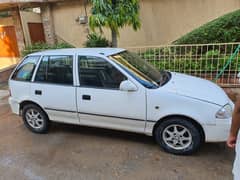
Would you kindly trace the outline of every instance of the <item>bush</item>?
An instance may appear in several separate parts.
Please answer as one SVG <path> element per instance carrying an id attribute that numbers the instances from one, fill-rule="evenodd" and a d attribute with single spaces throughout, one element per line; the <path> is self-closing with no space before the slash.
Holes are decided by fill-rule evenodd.
<path id="1" fill-rule="evenodd" d="M 199 44 L 216 43 L 235 42 L 239 42 L 240 40 L 240 10 L 238 10 L 220 17 L 202 26 L 183 36 L 179 39 L 172 43 L 177 44 Z"/>
<path id="2" fill-rule="evenodd" d="M 220 54 L 220 50 L 210 50 L 199 56 L 194 52 L 188 51 L 187 52 L 180 55 L 176 52 L 176 48 L 174 50 L 169 47 L 166 48 L 150 49 L 145 52 L 140 54 L 141 57 L 146 60 L 160 70 L 166 70 L 182 72 L 189 72 L 197 70 L 202 72 L 215 71 L 220 71 L 225 65 L 229 59 L 230 58 L 230 54 Z M 226 72 L 229 71 L 235 71 L 239 69 L 240 60 L 240 56 L 239 54 L 237 58 L 236 56 L 228 67 L 227 66 Z"/>
<path id="3" fill-rule="evenodd" d="M 51 45 L 44 43 L 36 43 L 29 46 L 25 46 L 27 47 L 22 51 L 22 55 L 25 56 L 34 52 L 43 51 L 41 50 L 56 49 L 70 48 L 74 48 L 75 47 L 67 43 L 59 43 L 52 45 Z"/>
<path id="4" fill-rule="evenodd" d="M 210 59 L 204 58 L 196 60 L 193 60 L 189 58 L 177 58 L 173 60 L 166 61 L 162 60 L 161 59 L 157 61 L 149 60 L 150 63 L 160 70 L 166 70 L 182 72 L 189 72 L 197 70 L 203 72 L 215 71 L 219 70 L 218 71 L 222 70 L 227 61 L 229 57 L 227 55 L 226 57 L 222 57 L 218 60 L 219 59 Z M 235 71 L 238 69 L 237 66 L 237 62 L 235 61 L 233 61 L 229 67 L 225 70 L 226 72 L 231 71 Z"/>
<path id="5" fill-rule="evenodd" d="M 109 46 L 109 42 L 106 38 L 101 36 L 102 35 L 98 35 L 97 33 L 90 33 L 89 35 L 88 33 L 87 40 L 84 44 L 85 47 L 107 47 Z"/>

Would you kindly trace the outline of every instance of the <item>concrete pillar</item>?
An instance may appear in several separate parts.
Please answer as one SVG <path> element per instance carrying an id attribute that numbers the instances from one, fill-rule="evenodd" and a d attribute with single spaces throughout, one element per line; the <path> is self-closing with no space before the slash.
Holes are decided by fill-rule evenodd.
<path id="1" fill-rule="evenodd" d="M 51 8 L 51 4 L 46 4 L 41 7 L 41 15 L 44 31 L 45 35 L 46 43 L 52 45 L 56 43 L 56 39 L 54 26 Z"/>
<path id="2" fill-rule="evenodd" d="M 18 46 L 19 51 L 22 52 L 25 48 L 25 42 L 23 30 L 21 20 L 20 13 L 18 8 L 16 8 L 12 10 L 11 13 L 13 21 L 15 28 L 17 40 Z"/>

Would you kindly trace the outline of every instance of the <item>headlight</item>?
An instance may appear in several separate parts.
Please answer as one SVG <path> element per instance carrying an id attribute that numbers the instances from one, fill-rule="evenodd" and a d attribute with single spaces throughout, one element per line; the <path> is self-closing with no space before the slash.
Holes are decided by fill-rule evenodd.
<path id="1" fill-rule="evenodd" d="M 216 118 L 222 119 L 226 119 L 231 117 L 232 115 L 232 110 L 233 112 L 231 105 L 229 104 L 227 104 L 221 108 L 216 114 Z"/>

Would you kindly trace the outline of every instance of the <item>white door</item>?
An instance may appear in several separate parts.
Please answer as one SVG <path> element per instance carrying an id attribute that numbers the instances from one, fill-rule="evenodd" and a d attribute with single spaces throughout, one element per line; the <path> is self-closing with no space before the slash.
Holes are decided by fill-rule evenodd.
<path id="1" fill-rule="evenodd" d="M 76 87 L 74 86 L 73 71 L 74 66 L 73 59 L 73 55 L 49 56 L 44 56 L 41 61 L 38 69 L 36 73 L 34 81 L 31 85 L 31 97 L 33 97 L 33 101 L 37 103 L 44 108 L 48 115 L 50 120 L 68 123 L 79 124 L 79 119 L 77 114 L 76 103 Z"/>
<path id="2" fill-rule="evenodd" d="M 101 127 L 137 132 L 144 132 L 146 113 L 146 104 L 145 89 L 139 87 L 137 91 L 133 92 L 120 91 L 119 88 L 121 81 L 128 79 L 121 72 L 105 59 L 99 57 L 87 56 L 78 56 L 78 66 L 80 86 L 77 89 L 77 101 L 78 111 L 80 119 L 80 124 L 84 125 Z"/>

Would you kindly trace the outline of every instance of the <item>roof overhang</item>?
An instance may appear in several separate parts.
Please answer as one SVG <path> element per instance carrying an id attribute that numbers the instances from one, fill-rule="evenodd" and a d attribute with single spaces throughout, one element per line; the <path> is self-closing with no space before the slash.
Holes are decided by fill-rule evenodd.
<path id="1" fill-rule="evenodd" d="M 35 7 L 39 6 L 43 3 L 48 3 L 62 1 L 64 0 L 1 0 L 0 3 L 0 11 L 7 10 L 18 7 Z"/>

